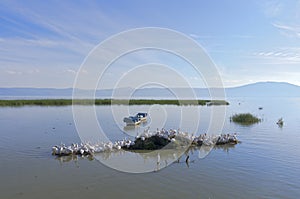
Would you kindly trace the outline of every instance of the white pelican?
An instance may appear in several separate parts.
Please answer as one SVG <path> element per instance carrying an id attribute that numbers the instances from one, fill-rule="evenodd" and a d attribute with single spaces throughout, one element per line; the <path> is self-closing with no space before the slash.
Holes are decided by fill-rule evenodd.
<path id="1" fill-rule="evenodd" d="M 158 152 L 157 159 L 157 165 L 161 164 L 160 163 L 160 154 Z"/>

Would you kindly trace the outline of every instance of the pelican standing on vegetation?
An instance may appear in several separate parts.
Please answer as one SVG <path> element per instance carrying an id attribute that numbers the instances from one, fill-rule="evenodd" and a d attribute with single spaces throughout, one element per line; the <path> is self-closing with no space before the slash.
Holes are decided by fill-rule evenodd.
<path id="1" fill-rule="evenodd" d="M 157 165 L 161 164 L 160 163 L 160 154 L 158 152 L 157 159 Z"/>

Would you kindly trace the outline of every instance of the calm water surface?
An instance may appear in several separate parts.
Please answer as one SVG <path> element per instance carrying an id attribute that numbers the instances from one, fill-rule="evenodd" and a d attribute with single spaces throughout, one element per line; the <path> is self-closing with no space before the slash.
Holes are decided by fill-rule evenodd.
<path id="1" fill-rule="evenodd" d="M 300 102 L 300 98 L 270 99 L 258 99 L 247 98 L 243 99 L 228 99 L 231 105 L 227 107 L 227 114 L 223 132 L 237 132 L 242 143 L 229 148 L 223 147 L 214 149 L 203 159 L 198 158 L 199 150 L 189 151 L 191 162 L 188 166 L 183 159 L 178 163 L 174 163 L 160 171 L 141 174 L 133 174 L 121 172 L 107 167 L 96 160 L 81 157 L 61 159 L 51 155 L 51 147 L 62 142 L 68 144 L 80 141 L 74 124 L 71 107 L 38 107 L 0 108 L 0 160 L 0 188 L 1 198 L 84 198 L 224 198 L 298 198 L 300 194 Z M 110 106 L 100 106 L 96 108 L 97 115 L 103 129 L 112 141 L 129 137 L 117 124 L 122 125 L 122 116 L 116 118 L 117 125 L 110 113 Z M 229 116 L 241 112 L 250 112 L 263 119 L 262 123 L 246 127 L 230 123 Z M 164 106 L 167 116 L 165 128 L 178 128 L 180 117 L 180 108 L 176 106 Z M 200 122 L 199 133 L 205 132 L 208 127 L 211 107 L 200 107 Z M 151 106 L 130 106 L 131 112 L 149 110 Z M 282 128 L 277 127 L 276 122 L 280 116 L 284 118 L 285 123 Z M 137 133 L 142 130 L 143 126 L 138 129 L 131 130 L 131 134 Z M 264 110 L 257 110 L 261 105 Z"/>

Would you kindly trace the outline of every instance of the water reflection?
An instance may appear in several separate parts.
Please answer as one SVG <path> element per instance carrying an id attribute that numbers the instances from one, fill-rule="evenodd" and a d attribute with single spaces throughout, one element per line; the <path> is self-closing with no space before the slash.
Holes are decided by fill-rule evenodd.
<path id="1" fill-rule="evenodd" d="M 121 150 L 108 152 L 98 153 L 94 155 L 79 155 L 61 156 L 57 156 L 55 159 L 61 164 L 67 163 L 69 162 L 73 162 L 77 163 L 80 159 L 86 159 L 90 161 L 97 159 L 108 160 L 113 157 L 114 159 L 116 156 L 124 158 L 129 158 L 130 155 L 134 154 L 143 159 L 145 164 L 152 162 L 156 164 L 152 171 L 157 171 L 165 167 L 171 163 L 184 163 L 189 167 L 191 163 L 195 163 L 198 159 L 202 159 L 206 157 L 211 151 L 219 150 L 227 153 L 231 150 L 235 148 L 235 144 L 225 144 L 227 145 L 201 146 L 195 146 L 191 147 L 182 155 L 182 149 L 176 150 L 172 149 L 172 150 L 168 149 L 153 151 L 139 150 L 133 151 Z"/>
<path id="2" fill-rule="evenodd" d="M 138 125 L 127 125 L 123 127 L 123 132 L 127 134 L 132 136 L 136 136 L 140 134 L 139 133 L 144 131 L 147 127 L 147 129 L 149 128 L 148 125 L 148 121 L 143 121 Z"/>
<path id="3" fill-rule="evenodd" d="M 221 149 L 225 152 L 228 153 L 230 149 L 234 149 L 236 145 L 234 144 L 229 144 L 225 145 L 215 145 L 214 149 Z"/>
<path id="4" fill-rule="evenodd" d="M 95 158 L 91 155 L 80 156 L 76 155 L 71 155 L 69 156 L 57 156 L 55 159 L 59 161 L 60 165 L 61 164 L 73 161 L 76 162 L 80 159 L 86 159 L 90 161 L 93 161 L 94 159 Z"/>

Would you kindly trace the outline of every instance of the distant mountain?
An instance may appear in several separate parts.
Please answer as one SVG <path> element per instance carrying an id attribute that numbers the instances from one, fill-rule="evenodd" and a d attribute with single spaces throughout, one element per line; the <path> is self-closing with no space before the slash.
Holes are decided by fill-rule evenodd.
<path id="1" fill-rule="evenodd" d="M 73 90 L 72 88 L 57 89 L 55 88 L 0 88 L 0 98 L 4 99 L 5 98 L 72 98 Z M 110 98 L 112 94 L 112 90 L 108 89 L 109 90 L 100 90 L 96 91 L 96 96 L 99 97 L 103 97 Z M 87 90 L 83 90 L 77 89 L 77 93 L 80 93 L 81 96 L 89 96 L 88 94 L 95 91 Z"/>
<path id="2" fill-rule="evenodd" d="M 64 89 L 46 88 L 0 88 L 0 96 L 71 96 L 72 94 L 72 90 L 74 89 L 68 88 Z"/>
<path id="3" fill-rule="evenodd" d="M 226 95 L 228 97 L 300 97 L 300 87 L 292 84 L 281 82 L 257 82 L 259 83 L 250 84 L 238 87 L 228 88 L 225 89 Z M 191 89 L 181 88 L 172 88 L 168 89 L 164 88 L 147 88 L 139 89 L 135 90 L 130 88 L 121 88 L 113 90 L 111 89 L 103 90 L 96 90 L 96 98 L 110 98 L 112 95 L 117 96 L 120 98 L 125 97 L 132 96 L 135 98 L 176 98 L 176 93 L 179 98 L 190 98 L 191 94 Z M 0 88 L 0 98 L 4 98 L 8 96 L 12 98 L 20 98 L 24 97 L 39 98 L 72 98 L 73 89 L 71 88 L 60 89 L 48 88 Z M 205 88 L 195 88 L 193 90 L 198 98 L 209 98 L 209 90 Z M 87 90 L 76 90 L 83 96 L 89 92 L 91 92 Z M 221 90 L 216 88 L 212 91 L 219 91 Z"/>
<path id="4" fill-rule="evenodd" d="M 227 96 L 232 97 L 284 97 L 300 97 L 300 87 L 295 85 L 284 82 L 257 82 L 259 83 L 250 84 L 238 87 L 232 88 L 227 88 L 226 91 Z"/>

